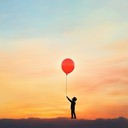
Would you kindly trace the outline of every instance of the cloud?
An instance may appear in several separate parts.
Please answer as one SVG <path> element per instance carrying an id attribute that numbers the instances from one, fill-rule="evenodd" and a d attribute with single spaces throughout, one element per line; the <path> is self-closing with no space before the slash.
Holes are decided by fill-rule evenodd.
<path id="1" fill-rule="evenodd" d="M 128 52 L 128 39 L 121 39 L 119 40 L 114 42 L 106 46 L 106 49 L 110 51 L 119 52 L 119 54 L 122 53 L 126 54 L 124 53 Z"/>

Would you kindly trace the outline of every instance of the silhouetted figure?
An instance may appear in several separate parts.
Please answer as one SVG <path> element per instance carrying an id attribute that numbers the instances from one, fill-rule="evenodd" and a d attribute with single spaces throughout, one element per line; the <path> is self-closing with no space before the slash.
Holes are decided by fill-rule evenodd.
<path id="1" fill-rule="evenodd" d="M 65 97 L 71 102 L 71 119 L 76 119 L 75 108 L 75 106 L 76 102 L 74 102 L 78 99 L 75 97 L 73 97 L 71 101 L 70 97 L 69 99 L 68 96 Z"/>

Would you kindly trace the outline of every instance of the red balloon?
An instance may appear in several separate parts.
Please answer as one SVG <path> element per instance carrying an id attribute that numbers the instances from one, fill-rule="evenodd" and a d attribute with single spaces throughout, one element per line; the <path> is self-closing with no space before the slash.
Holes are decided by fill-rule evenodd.
<path id="1" fill-rule="evenodd" d="M 61 65 L 62 69 L 66 74 L 66 75 L 72 72 L 73 71 L 75 66 L 74 65 L 73 59 L 72 61 L 70 58 L 67 58 L 63 60 Z"/>

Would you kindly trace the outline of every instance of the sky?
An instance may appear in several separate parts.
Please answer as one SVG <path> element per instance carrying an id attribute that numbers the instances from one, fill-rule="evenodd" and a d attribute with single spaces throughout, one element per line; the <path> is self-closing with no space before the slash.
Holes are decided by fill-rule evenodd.
<path id="1" fill-rule="evenodd" d="M 66 98 L 66 94 L 65 90 L 66 80 L 65 74 L 61 68 L 61 62 L 66 58 L 70 58 L 74 61 L 75 65 L 74 71 L 68 74 L 67 85 L 68 96 L 71 98 L 77 96 L 76 109 L 77 118 L 82 119 L 111 118 L 122 116 L 128 118 L 128 70 L 128 15 L 127 17 L 128 8 L 127 10 L 128 0 L 46 0 L 0 0 L 0 118 L 23 118 L 34 117 L 43 118 L 70 117 L 70 104 Z"/>

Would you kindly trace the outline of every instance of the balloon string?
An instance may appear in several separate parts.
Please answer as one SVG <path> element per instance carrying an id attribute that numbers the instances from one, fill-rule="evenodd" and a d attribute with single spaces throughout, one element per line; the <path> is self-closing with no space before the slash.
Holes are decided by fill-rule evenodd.
<path id="1" fill-rule="evenodd" d="M 66 97 L 67 95 L 67 73 L 66 75 Z"/>

